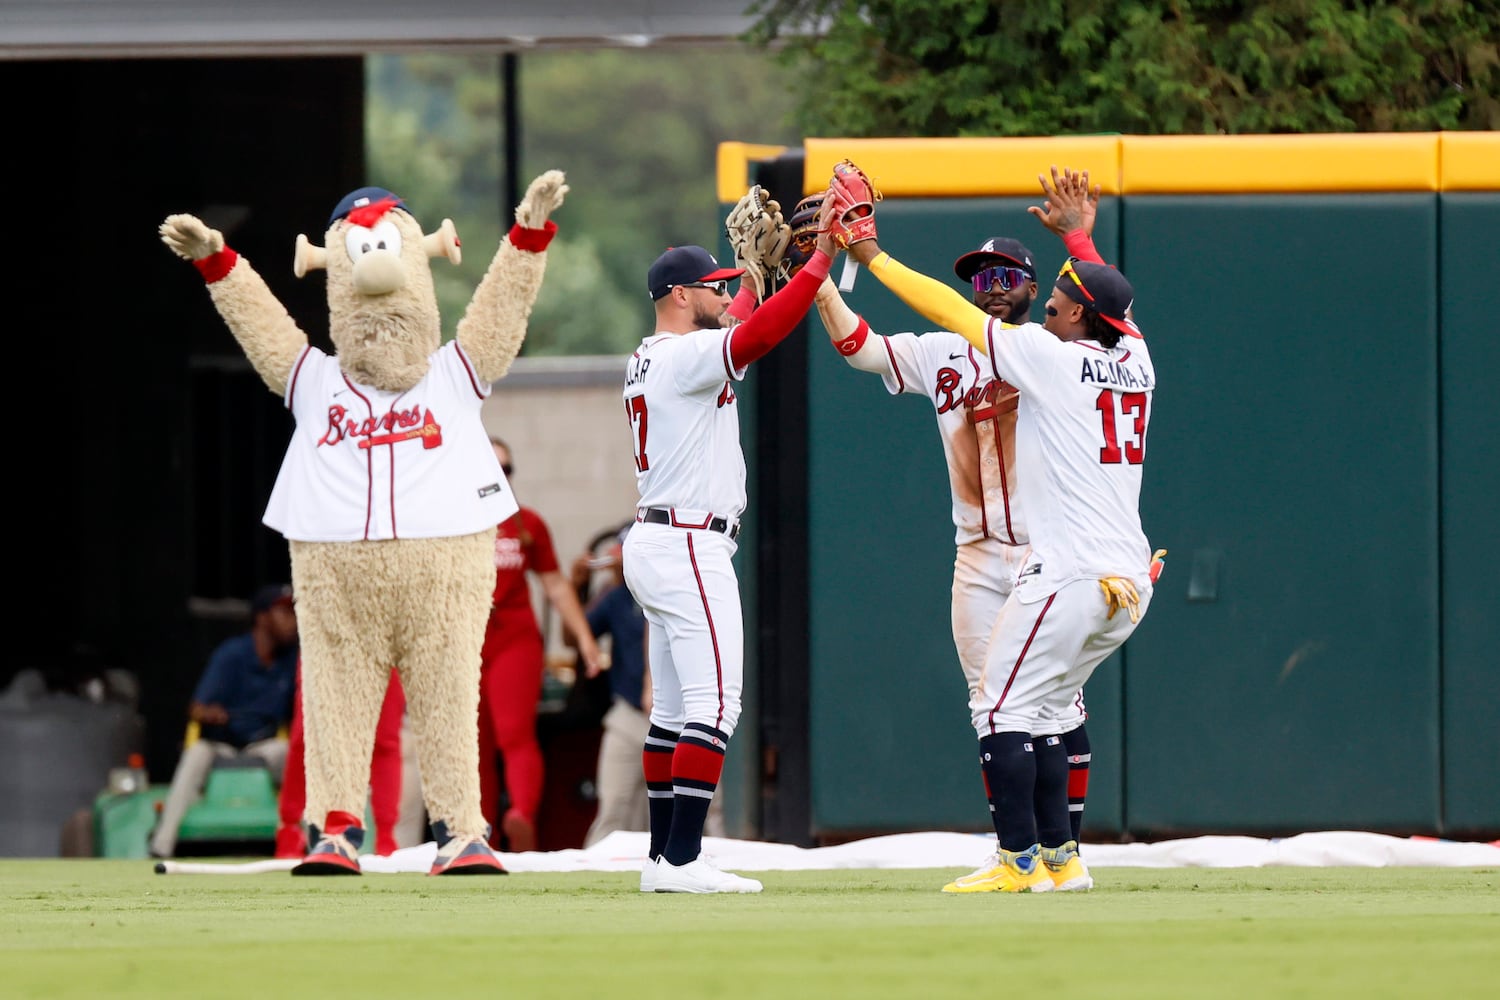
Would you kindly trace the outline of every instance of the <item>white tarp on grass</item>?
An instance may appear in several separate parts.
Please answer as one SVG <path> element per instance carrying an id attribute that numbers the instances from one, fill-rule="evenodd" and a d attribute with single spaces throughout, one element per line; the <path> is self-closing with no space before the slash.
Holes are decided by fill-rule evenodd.
<path id="1" fill-rule="evenodd" d="M 1085 844 L 1082 851 L 1090 867 L 1207 868 L 1262 867 L 1500 867 L 1500 843 L 1477 843 L 1401 837 L 1353 831 L 1328 831 L 1271 839 L 1237 836 L 1210 836 L 1136 844 Z M 946 868 L 973 869 L 993 850 L 994 838 L 988 834 L 929 832 L 881 836 L 829 847 L 805 848 L 790 845 L 707 837 L 703 849 L 720 868 L 737 871 Z M 510 872 L 639 871 L 649 842 L 646 833 L 616 832 L 589 849 L 498 854 Z M 364 872 L 428 872 L 437 847 L 431 842 L 386 856 L 364 855 L 360 864 Z M 157 869 L 173 874 L 240 873 L 289 870 L 296 860 L 270 860 L 238 864 L 162 862 Z"/>

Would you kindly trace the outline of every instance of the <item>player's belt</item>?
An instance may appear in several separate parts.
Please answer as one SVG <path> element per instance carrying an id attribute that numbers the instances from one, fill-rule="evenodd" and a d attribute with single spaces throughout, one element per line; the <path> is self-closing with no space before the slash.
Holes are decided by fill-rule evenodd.
<path id="1" fill-rule="evenodd" d="M 739 535 L 740 526 L 738 522 L 731 523 L 726 517 L 710 515 L 705 522 L 696 522 L 692 519 L 682 520 L 671 509 L 656 507 L 638 508 L 636 520 L 640 522 L 653 523 L 698 530 L 708 530 L 725 534 L 733 541 Z"/>

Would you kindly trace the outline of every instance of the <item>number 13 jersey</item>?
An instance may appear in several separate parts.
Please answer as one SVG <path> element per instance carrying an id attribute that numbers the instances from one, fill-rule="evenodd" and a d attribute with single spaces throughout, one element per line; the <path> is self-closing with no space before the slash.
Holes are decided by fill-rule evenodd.
<path id="1" fill-rule="evenodd" d="M 1113 349 L 1092 340 L 1062 341 L 1038 323 L 1011 327 L 992 319 L 986 330 L 992 371 L 1020 390 L 1016 430 L 1018 492 L 1027 515 L 1032 552 L 1017 581 L 1017 596 L 1025 603 L 1041 600 L 1075 579 L 1123 576 L 1145 582 L 1152 552 L 1140 523 L 1139 498 L 1156 374 L 1144 338 L 1124 336 Z"/>

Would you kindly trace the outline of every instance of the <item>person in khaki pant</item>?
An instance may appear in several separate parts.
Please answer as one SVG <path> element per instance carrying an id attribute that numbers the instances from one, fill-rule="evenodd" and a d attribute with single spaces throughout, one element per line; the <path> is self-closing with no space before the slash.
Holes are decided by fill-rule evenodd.
<path id="1" fill-rule="evenodd" d="M 171 858 L 176 850 L 179 826 L 188 811 L 199 798 L 216 760 L 243 754 L 263 759 L 276 784 L 282 783 L 289 745 L 284 731 L 292 718 L 298 655 L 298 624 L 290 585 L 279 584 L 261 587 L 252 598 L 252 628 L 221 643 L 213 652 L 190 702 L 189 717 L 198 727 L 198 737 L 184 746 L 157 824 L 149 839 L 149 853 L 156 858 Z"/>

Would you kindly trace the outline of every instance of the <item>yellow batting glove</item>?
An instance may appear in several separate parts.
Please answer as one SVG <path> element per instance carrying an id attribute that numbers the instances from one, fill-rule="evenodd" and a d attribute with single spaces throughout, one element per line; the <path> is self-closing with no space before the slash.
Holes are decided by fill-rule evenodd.
<path id="1" fill-rule="evenodd" d="M 1139 595 L 1132 581 L 1122 577 L 1107 577 L 1099 581 L 1109 608 L 1107 619 L 1112 619 L 1115 613 L 1123 609 L 1128 611 L 1133 623 L 1139 622 Z"/>

